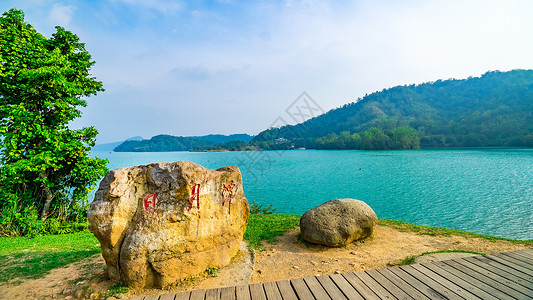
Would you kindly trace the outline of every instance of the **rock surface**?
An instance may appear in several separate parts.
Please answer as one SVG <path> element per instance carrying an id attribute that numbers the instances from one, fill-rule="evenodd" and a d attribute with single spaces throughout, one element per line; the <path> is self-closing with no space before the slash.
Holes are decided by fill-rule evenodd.
<path id="1" fill-rule="evenodd" d="M 335 199 L 325 203 L 306 212 L 300 219 L 300 229 L 302 238 L 309 242 L 328 246 L 337 247 L 344 246 L 356 240 L 362 239 L 371 235 L 378 218 L 375 213 L 367 204 L 362 201 L 353 199 Z"/>
<path id="2" fill-rule="evenodd" d="M 163 288 L 174 284 L 193 275 L 200 274 L 209 267 L 220 267 L 226 265 L 238 251 L 246 227 L 249 214 L 249 206 L 243 192 L 241 173 L 236 166 L 223 167 L 217 170 L 211 170 L 187 161 L 171 163 L 156 163 L 148 165 L 112 170 L 103 179 L 92 203 L 88 215 L 91 230 L 101 243 L 102 253 L 107 265 L 109 275 L 112 280 L 137 288 L 152 287 Z"/>

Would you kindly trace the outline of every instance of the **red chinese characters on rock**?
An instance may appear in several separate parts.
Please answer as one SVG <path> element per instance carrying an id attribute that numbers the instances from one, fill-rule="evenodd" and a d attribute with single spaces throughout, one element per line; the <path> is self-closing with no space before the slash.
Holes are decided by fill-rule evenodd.
<path id="1" fill-rule="evenodd" d="M 230 180 L 227 185 L 223 185 L 222 192 L 222 196 L 223 200 L 222 205 L 223 207 L 226 201 L 228 202 L 228 210 L 229 208 L 228 214 L 232 213 L 231 212 L 231 202 L 235 195 L 235 185 L 233 182 L 233 180 Z"/>
<path id="2" fill-rule="evenodd" d="M 155 211 L 157 198 L 157 193 L 153 193 L 155 194 L 151 194 L 143 198 L 143 207 L 145 211 Z"/>
<path id="3" fill-rule="evenodd" d="M 197 208 L 199 211 L 200 207 L 199 200 L 199 196 L 200 184 L 195 184 L 195 185 L 191 187 L 191 195 L 189 201 L 189 206 L 188 210 L 189 212 L 192 208 L 193 202 L 196 201 L 197 203 Z"/>

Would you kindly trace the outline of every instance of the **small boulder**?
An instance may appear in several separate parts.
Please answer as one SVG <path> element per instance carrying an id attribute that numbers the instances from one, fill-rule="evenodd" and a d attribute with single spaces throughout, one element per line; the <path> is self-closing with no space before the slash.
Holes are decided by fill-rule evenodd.
<path id="1" fill-rule="evenodd" d="M 103 179 L 88 212 L 90 228 L 100 242 L 110 278 L 114 281 L 129 285 L 134 288 L 156 287 L 163 288 L 174 284 L 193 275 L 201 274 L 209 267 L 220 267 L 226 265 L 237 253 L 245 231 L 249 214 L 249 206 L 243 192 L 241 173 L 235 165 L 214 170 L 210 170 L 186 160 L 172 163 L 156 163 L 148 165 L 112 170 Z"/>
<path id="2" fill-rule="evenodd" d="M 325 203 L 306 212 L 300 219 L 300 229 L 302 238 L 309 242 L 334 247 L 344 246 L 356 240 L 362 239 L 371 235 L 378 218 L 373 210 L 367 204 L 362 201 L 353 199 L 335 199 Z"/>

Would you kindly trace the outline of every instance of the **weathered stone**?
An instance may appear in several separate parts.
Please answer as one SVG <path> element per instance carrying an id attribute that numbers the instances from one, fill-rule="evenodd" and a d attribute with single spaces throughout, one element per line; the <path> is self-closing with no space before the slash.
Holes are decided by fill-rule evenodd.
<path id="1" fill-rule="evenodd" d="M 190 276 L 199 274 L 209 267 L 220 267 L 229 263 L 231 258 L 236 255 L 246 227 L 249 214 L 249 207 L 243 193 L 241 173 L 236 166 L 223 167 L 217 170 L 211 170 L 187 161 L 171 163 L 156 163 L 148 165 L 117 169 L 109 172 L 102 181 L 89 210 L 88 216 L 91 230 L 101 243 L 102 253 L 107 265 L 110 278 L 114 281 L 123 283 L 135 288 L 152 286 L 160 288 L 171 285 Z"/>
<path id="2" fill-rule="evenodd" d="M 353 199 L 335 199 L 325 203 L 306 212 L 300 219 L 300 229 L 302 238 L 312 243 L 322 244 L 328 246 L 337 247 L 344 246 L 354 241 L 370 236 L 377 221 L 377 217 L 373 210 L 367 204 L 362 201 Z"/>

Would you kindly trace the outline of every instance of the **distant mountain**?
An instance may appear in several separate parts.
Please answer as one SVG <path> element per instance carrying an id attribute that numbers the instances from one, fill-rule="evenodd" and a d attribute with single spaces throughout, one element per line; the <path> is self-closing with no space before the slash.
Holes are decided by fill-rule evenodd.
<path id="1" fill-rule="evenodd" d="M 409 149 L 421 147 L 470 147 L 493 146 L 524 146 L 533 147 L 533 70 L 514 70 L 508 72 L 490 71 L 479 77 L 471 77 L 463 80 L 449 79 L 415 85 L 397 86 L 367 95 L 363 98 L 297 125 L 265 130 L 256 136 L 250 143 L 264 149 L 271 149 L 301 147 L 323 149 Z"/>
<path id="2" fill-rule="evenodd" d="M 111 151 L 119 145 L 123 143 L 124 141 L 120 141 L 118 142 L 106 143 L 102 144 L 98 144 L 92 147 L 92 151 Z M 139 136 L 135 136 L 135 137 L 128 138 L 126 141 L 134 141 L 143 140 L 145 139 Z"/>
<path id="3" fill-rule="evenodd" d="M 229 136 L 221 135 L 193 136 L 194 137 L 180 137 L 168 135 L 157 135 L 148 140 L 128 140 L 117 145 L 113 150 L 117 152 L 157 152 L 180 151 L 193 151 L 222 150 L 239 150 L 248 146 L 248 142 L 254 137 L 246 134 L 234 134 Z"/>

